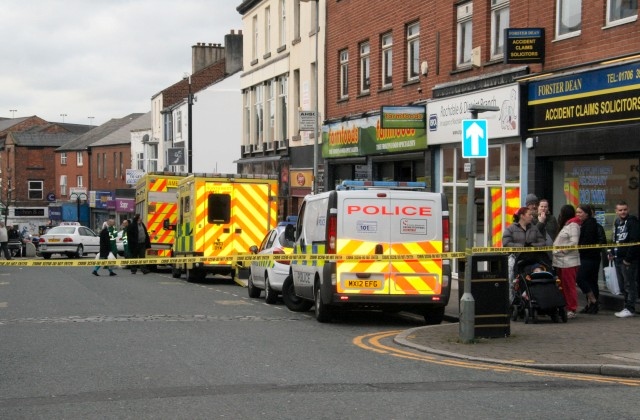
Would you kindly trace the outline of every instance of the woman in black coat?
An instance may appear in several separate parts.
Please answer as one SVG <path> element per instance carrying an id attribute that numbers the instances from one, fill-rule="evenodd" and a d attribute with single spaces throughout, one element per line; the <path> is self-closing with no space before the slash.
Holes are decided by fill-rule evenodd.
<path id="1" fill-rule="evenodd" d="M 601 249 L 595 248 L 588 248 L 584 249 L 579 249 L 580 259 L 580 265 L 578 271 L 576 280 L 578 285 L 587 298 L 587 306 L 579 312 L 581 313 L 596 314 L 599 309 L 598 299 L 599 295 L 598 276 L 601 259 Z M 599 244 L 598 223 L 594 217 L 593 210 L 590 205 L 580 204 L 576 210 L 576 216 L 582 220 L 578 245 L 595 245 Z"/>

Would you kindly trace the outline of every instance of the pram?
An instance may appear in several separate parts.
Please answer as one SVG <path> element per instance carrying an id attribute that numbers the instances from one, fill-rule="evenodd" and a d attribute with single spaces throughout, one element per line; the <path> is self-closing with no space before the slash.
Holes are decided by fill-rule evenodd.
<path id="1" fill-rule="evenodd" d="M 524 256 L 516 260 L 514 267 L 513 298 L 511 306 L 512 312 L 511 320 L 516 321 L 520 318 L 524 319 L 525 324 L 538 322 L 538 315 L 548 315 L 554 323 L 558 323 L 560 319 L 565 323 L 567 322 L 567 313 L 565 307 L 566 303 L 556 276 L 549 263 L 546 259 L 537 259 L 532 256 Z"/>

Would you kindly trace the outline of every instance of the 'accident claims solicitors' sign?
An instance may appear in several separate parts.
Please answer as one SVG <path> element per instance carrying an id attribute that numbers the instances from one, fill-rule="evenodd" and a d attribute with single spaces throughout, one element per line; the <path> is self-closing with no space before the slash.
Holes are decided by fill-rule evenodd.
<path id="1" fill-rule="evenodd" d="M 533 63 L 544 64 L 545 47 L 544 32 L 544 28 L 507 28 L 505 31 L 505 45 L 504 62 L 510 64 Z"/>

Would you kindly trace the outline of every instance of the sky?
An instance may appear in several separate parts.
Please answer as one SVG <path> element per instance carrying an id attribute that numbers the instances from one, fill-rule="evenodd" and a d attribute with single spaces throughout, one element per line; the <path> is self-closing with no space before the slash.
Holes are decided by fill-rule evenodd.
<path id="1" fill-rule="evenodd" d="M 151 97 L 182 79 L 186 73 L 191 73 L 191 47 L 199 42 L 223 44 L 225 34 L 242 29 L 241 15 L 235 10 L 242 0 L 0 0 L 0 58 L 0 118 L 25 117 L 35 115 L 48 121 L 100 125 L 113 118 L 120 118 L 135 112 L 148 112 L 151 108 Z"/>

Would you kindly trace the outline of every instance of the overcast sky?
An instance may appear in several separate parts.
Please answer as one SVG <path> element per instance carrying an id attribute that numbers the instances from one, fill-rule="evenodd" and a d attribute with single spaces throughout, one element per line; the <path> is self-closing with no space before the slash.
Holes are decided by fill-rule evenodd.
<path id="1" fill-rule="evenodd" d="M 151 97 L 179 80 L 191 70 L 191 46 L 199 42 L 224 44 L 224 35 L 242 28 L 241 15 L 235 10 L 242 0 L 0 0 L 0 117 L 22 117 L 36 115 L 46 120 L 99 125 L 113 118 L 119 118 L 134 112 L 146 112 L 150 110 Z"/>

